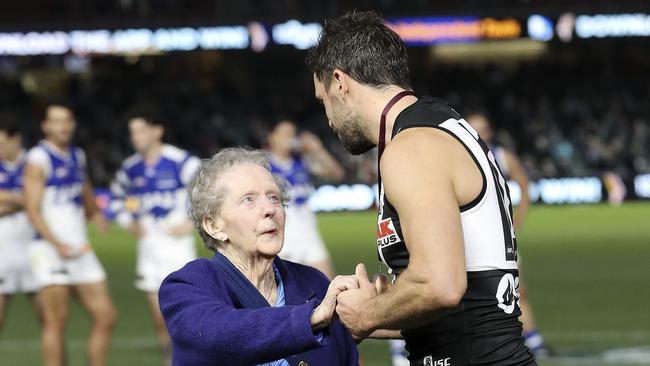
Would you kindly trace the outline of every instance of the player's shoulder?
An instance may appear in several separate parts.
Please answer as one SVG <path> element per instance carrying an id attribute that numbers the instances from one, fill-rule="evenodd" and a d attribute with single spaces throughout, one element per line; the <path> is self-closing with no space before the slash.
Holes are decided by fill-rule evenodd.
<path id="1" fill-rule="evenodd" d="M 71 150 L 72 154 L 74 154 L 74 155 L 77 160 L 85 163 L 86 159 L 86 155 L 84 149 L 78 146 L 73 146 Z"/>
<path id="2" fill-rule="evenodd" d="M 451 119 L 458 120 L 463 119 L 447 101 L 429 96 L 422 96 L 417 101 L 400 112 L 398 116 L 398 120 L 394 126 L 393 134 L 398 134 L 401 130 L 406 130 L 413 127 L 435 127 Z"/>
<path id="3" fill-rule="evenodd" d="M 143 163 L 143 158 L 141 154 L 137 153 L 135 153 L 125 159 L 122 164 L 122 169 L 126 171 L 130 170 L 131 169 L 137 165 Z"/>
<path id="4" fill-rule="evenodd" d="M 27 150 L 27 155 L 29 156 L 35 154 L 47 154 L 47 150 L 46 149 L 41 143 L 38 144 L 33 146 Z"/>
<path id="5" fill-rule="evenodd" d="M 189 157 L 189 153 L 185 150 L 175 146 L 168 144 L 164 144 L 161 150 L 161 156 L 165 159 L 172 161 L 178 164 L 182 163 Z"/>
<path id="6" fill-rule="evenodd" d="M 36 163 L 36 164 L 48 161 L 49 159 L 49 154 L 46 148 L 43 145 L 39 144 L 30 148 L 27 152 L 26 158 L 26 162 L 31 164 Z"/>
<path id="7" fill-rule="evenodd" d="M 451 136 L 442 129 L 434 128 L 424 127 L 410 128 L 395 136 L 386 146 L 382 159 L 382 165 L 384 164 L 384 160 L 391 165 L 397 164 L 401 161 L 438 160 L 444 161 L 449 158 L 450 149 L 455 149 L 456 142 L 453 136 Z"/>

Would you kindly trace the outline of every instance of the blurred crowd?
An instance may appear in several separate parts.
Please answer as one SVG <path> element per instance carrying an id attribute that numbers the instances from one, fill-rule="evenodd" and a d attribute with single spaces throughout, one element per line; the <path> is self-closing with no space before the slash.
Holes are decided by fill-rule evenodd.
<path id="1" fill-rule="evenodd" d="M 78 143 L 87 150 L 93 181 L 100 186 L 107 186 L 122 160 L 132 152 L 126 129 L 126 116 L 133 105 L 143 102 L 156 104 L 167 123 L 167 140 L 205 158 L 222 147 L 244 144 L 259 147 L 264 145 L 268 123 L 285 116 L 294 119 L 298 126 L 318 134 L 347 169 L 347 181 L 373 183 L 375 179 L 374 156 L 350 157 L 329 128 L 323 109 L 314 98 L 311 77 L 303 63 L 304 52 L 285 49 L 254 56 L 245 52 L 198 52 L 146 57 L 103 57 L 76 63 L 77 68 L 65 70 L 65 65 L 49 65 L 47 59 L 40 60 L 41 67 L 14 65 L 13 71 L 0 73 L 0 102 L 5 112 L 2 118 L 19 118 L 23 123 L 27 144 L 33 144 L 39 139 L 37 110 L 41 104 L 52 98 L 68 100 L 74 109 L 78 120 Z M 485 113 L 499 131 L 497 140 L 518 152 L 531 178 L 599 175 L 605 171 L 617 172 L 625 179 L 650 170 L 650 78 L 647 65 L 624 64 L 610 59 L 606 62 L 596 60 L 592 63 L 543 61 L 504 66 L 457 65 L 436 63 L 412 67 L 415 92 L 447 99 L 461 114 L 476 112 Z M 419 55 L 412 58 L 417 65 Z"/>

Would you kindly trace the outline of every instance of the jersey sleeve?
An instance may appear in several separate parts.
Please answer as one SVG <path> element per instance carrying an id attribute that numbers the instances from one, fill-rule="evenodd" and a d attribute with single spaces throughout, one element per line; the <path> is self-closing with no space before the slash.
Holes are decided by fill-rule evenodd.
<path id="1" fill-rule="evenodd" d="M 84 172 L 87 168 L 87 158 L 85 152 L 80 148 L 76 148 L 75 151 L 76 157 L 79 164 L 80 170 L 81 168 Z"/>
<path id="2" fill-rule="evenodd" d="M 46 181 L 51 175 L 51 160 L 46 151 L 38 146 L 31 149 L 28 153 L 26 159 L 26 165 L 30 165 L 38 167 L 42 170 Z"/>
<path id="3" fill-rule="evenodd" d="M 180 170 L 180 178 L 181 182 L 184 186 L 188 186 L 191 182 L 201 165 L 201 160 L 195 156 L 190 155 L 181 165 Z"/>
<path id="4" fill-rule="evenodd" d="M 111 199 L 110 210 L 115 216 L 115 220 L 118 224 L 120 226 L 124 228 L 128 227 L 134 220 L 133 215 L 127 210 L 125 202 L 131 185 L 130 178 L 123 166 L 116 174 L 115 178 L 111 184 L 110 191 L 111 189 Z"/>

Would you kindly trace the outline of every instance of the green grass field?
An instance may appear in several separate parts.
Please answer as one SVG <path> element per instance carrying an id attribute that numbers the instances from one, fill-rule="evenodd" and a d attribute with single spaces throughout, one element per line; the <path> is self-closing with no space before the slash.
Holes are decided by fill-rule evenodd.
<path id="1" fill-rule="evenodd" d="M 650 364 L 650 206 L 647 202 L 615 207 L 601 205 L 593 206 L 533 207 L 525 227 L 518 234 L 526 279 L 540 329 L 548 342 L 557 352 L 559 357 L 539 364 L 548 366 L 571 365 L 629 365 Z M 146 366 L 162 364 L 144 297 L 133 286 L 135 253 L 134 240 L 121 230 L 114 228 L 107 236 L 91 233 L 96 251 L 108 272 L 112 295 L 120 313 L 119 323 L 115 330 L 109 363 L 116 366 L 131 365 Z M 374 212 L 321 214 L 319 218 L 323 234 L 332 254 L 338 273 L 352 273 L 357 262 L 365 262 L 370 270 L 378 269 L 373 242 L 375 223 Z M 40 365 L 38 327 L 27 301 L 20 295 L 9 306 L 7 322 L 0 336 L 0 366 Z M 89 321 L 76 303 L 72 308 L 67 330 L 70 365 L 84 365 L 84 345 Z M 387 344 L 382 341 L 365 341 L 360 347 L 366 366 L 389 366 Z"/>

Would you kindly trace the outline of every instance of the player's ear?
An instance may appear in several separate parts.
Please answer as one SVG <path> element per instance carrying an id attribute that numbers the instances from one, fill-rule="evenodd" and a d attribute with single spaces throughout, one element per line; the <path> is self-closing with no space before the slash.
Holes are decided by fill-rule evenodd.
<path id="1" fill-rule="evenodd" d="M 334 88 L 333 92 L 342 96 L 343 95 L 348 93 L 350 85 L 350 78 L 348 74 L 339 69 L 334 69 L 332 73 L 332 79 L 330 89 Z"/>

